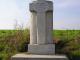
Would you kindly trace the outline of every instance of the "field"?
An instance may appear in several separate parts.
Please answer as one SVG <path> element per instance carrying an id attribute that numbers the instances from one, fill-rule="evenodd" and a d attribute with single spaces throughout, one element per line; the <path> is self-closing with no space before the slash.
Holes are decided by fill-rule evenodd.
<path id="1" fill-rule="evenodd" d="M 23 30 L 0 30 L 0 60 L 9 60 L 11 56 L 17 53 L 27 52 L 27 46 L 29 42 L 30 38 L 28 37 L 30 37 L 29 30 L 27 29 Z M 75 55 L 80 56 L 80 30 L 54 30 L 53 32 L 52 30 L 53 38 L 53 43 L 57 44 L 56 45 L 56 54 L 60 54 Z"/>

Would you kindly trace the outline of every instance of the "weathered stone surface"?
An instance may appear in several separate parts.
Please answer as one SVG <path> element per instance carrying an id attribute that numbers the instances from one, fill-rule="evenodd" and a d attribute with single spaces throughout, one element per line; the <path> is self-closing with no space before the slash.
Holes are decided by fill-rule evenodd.
<path id="1" fill-rule="evenodd" d="M 33 43 L 37 44 L 41 45 L 39 44 L 48 44 L 52 43 L 52 37 L 53 23 L 53 3 L 51 1 L 41 0 L 37 0 L 39 1 L 35 1 L 31 3 L 30 4 L 30 10 L 33 16 L 32 18 L 34 19 L 30 20 L 33 22 L 31 22 L 32 24 L 30 25 L 33 25 L 29 28 L 31 28 L 30 33 L 30 44 L 35 44 Z M 37 41 L 37 43 L 35 42 Z M 36 37 L 36 35 L 37 35 L 37 36 Z M 36 40 L 36 39 L 37 39 L 37 40 Z"/>
<path id="2" fill-rule="evenodd" d="M 51 11 L 47 12 L 46 13 L 46 17 L 47 15 L 46 19 L 47 21 L 47 25 L 46 23 L 47 27 L 46 29 L 47 33 L 46 35 L 47 37 L 47 41 L 46 39 L 47 43 L 48 44 L 52 44 L 53 42 L 53 37 L 52 33 L 53 29 L 53 12 Z"/>
<path id="3" fill-rule="evenodd" d="M 53 43 L 52 35 L 53 25 L 53 3 L 51 1 L 41 0 L 37 0 L 39 1 L 35 1 L 31 3 L 30 4 L 30 10 L 32 14 L 31 26 L 30 29 L 31 27 L 30 34 L 30 43 L 28 47 L 28 52 L 35 54 L 55 54 L 55 45 L 51 43 Z"/>
<path id="4" fill-rule="evenodd" d="M 55 45 L 53 44 L 48 44 L 40 45 L 36 44 L 34 45 L 29 45 L 28 50 L 29 53 L 34 54 L 38 54 L 43 55 L 43 54 L 45 55 L 48 54 L 46 55 L 55 54 Z"/>
<path id="5" fill-rule="evenodd" d="M 36 14 L 37 16 L 36 12 L 32 12 L 31 15 L 31 19 L 30 32 L 30 44 L 37 44 L 37 18 Z"/>
<path id="6" fill-rule="evenodd" d="M 33 55 L 21 54 L 17 54 L 10 59 L 12 60 L 68 60 L 68 58 L 66 56 L 62 55 Z"/>

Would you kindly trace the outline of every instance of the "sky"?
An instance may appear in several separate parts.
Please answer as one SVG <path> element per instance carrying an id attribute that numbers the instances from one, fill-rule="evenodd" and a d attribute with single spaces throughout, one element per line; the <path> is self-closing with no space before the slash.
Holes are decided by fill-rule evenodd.
<path id="1" fill-rule="evenodd" d="M 29 28 L 30 26 L 30 16 L 29 7 L 29 3 L 33 1 L 34 0 L 0 0 L 0 29 L 15 29 L 17 25 L 18 26 L 24 26 L 25 29 L 26 27 Z M 52 5 L 54 5 L 54 9 L 52 10 L 54 10 L 53 15 L 53 29 L 75 29 L 79 30 L 80 28 L 80 0 L 52 0 L 54 4 Z"/>

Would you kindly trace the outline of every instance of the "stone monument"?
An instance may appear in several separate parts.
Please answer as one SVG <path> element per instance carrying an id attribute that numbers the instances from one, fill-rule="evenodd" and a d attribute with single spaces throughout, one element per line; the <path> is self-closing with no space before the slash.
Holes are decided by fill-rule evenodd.
<path id="1" fill-rule="evenodd" d="M 52 37 L 53 23 L 53 3 L 50 1 L 43 0 L 40 0 L 30 3 L 30 10 L 32 14 L 31 24 L 30 31 L 30 42 L 28 50 L 28 52 L 35 54 L 54 54 L 55 52 L 55 45 L 51 43 L 53 43 Z"/>
<path id="2" fill-rule="evenodd" d="M 30 11 L 32 14 L 31 19 L 32 17 L 31 21 L 30 32 L 30 44 L 28 46 L 28 53 L 30 54 L 17 54 L 10 59 L 15 60 L 68 60 L 66 56 L 56 55 L 55 54 L 55 44 L 53 44 L 52 36 L 53 24 L 53 5 L 52 1 L 42 0 L 38 0 L 36 1 L 32 1 L 34 2 L 30 3 Z"/>

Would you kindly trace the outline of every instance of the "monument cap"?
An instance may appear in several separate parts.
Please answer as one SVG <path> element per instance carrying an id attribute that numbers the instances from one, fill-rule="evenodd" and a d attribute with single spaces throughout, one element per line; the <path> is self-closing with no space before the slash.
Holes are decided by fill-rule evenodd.
<path id="1" fill-rule="evenodd" d="M 39 1 L 47 1 L 45 0 L 36 0 Z"/>

